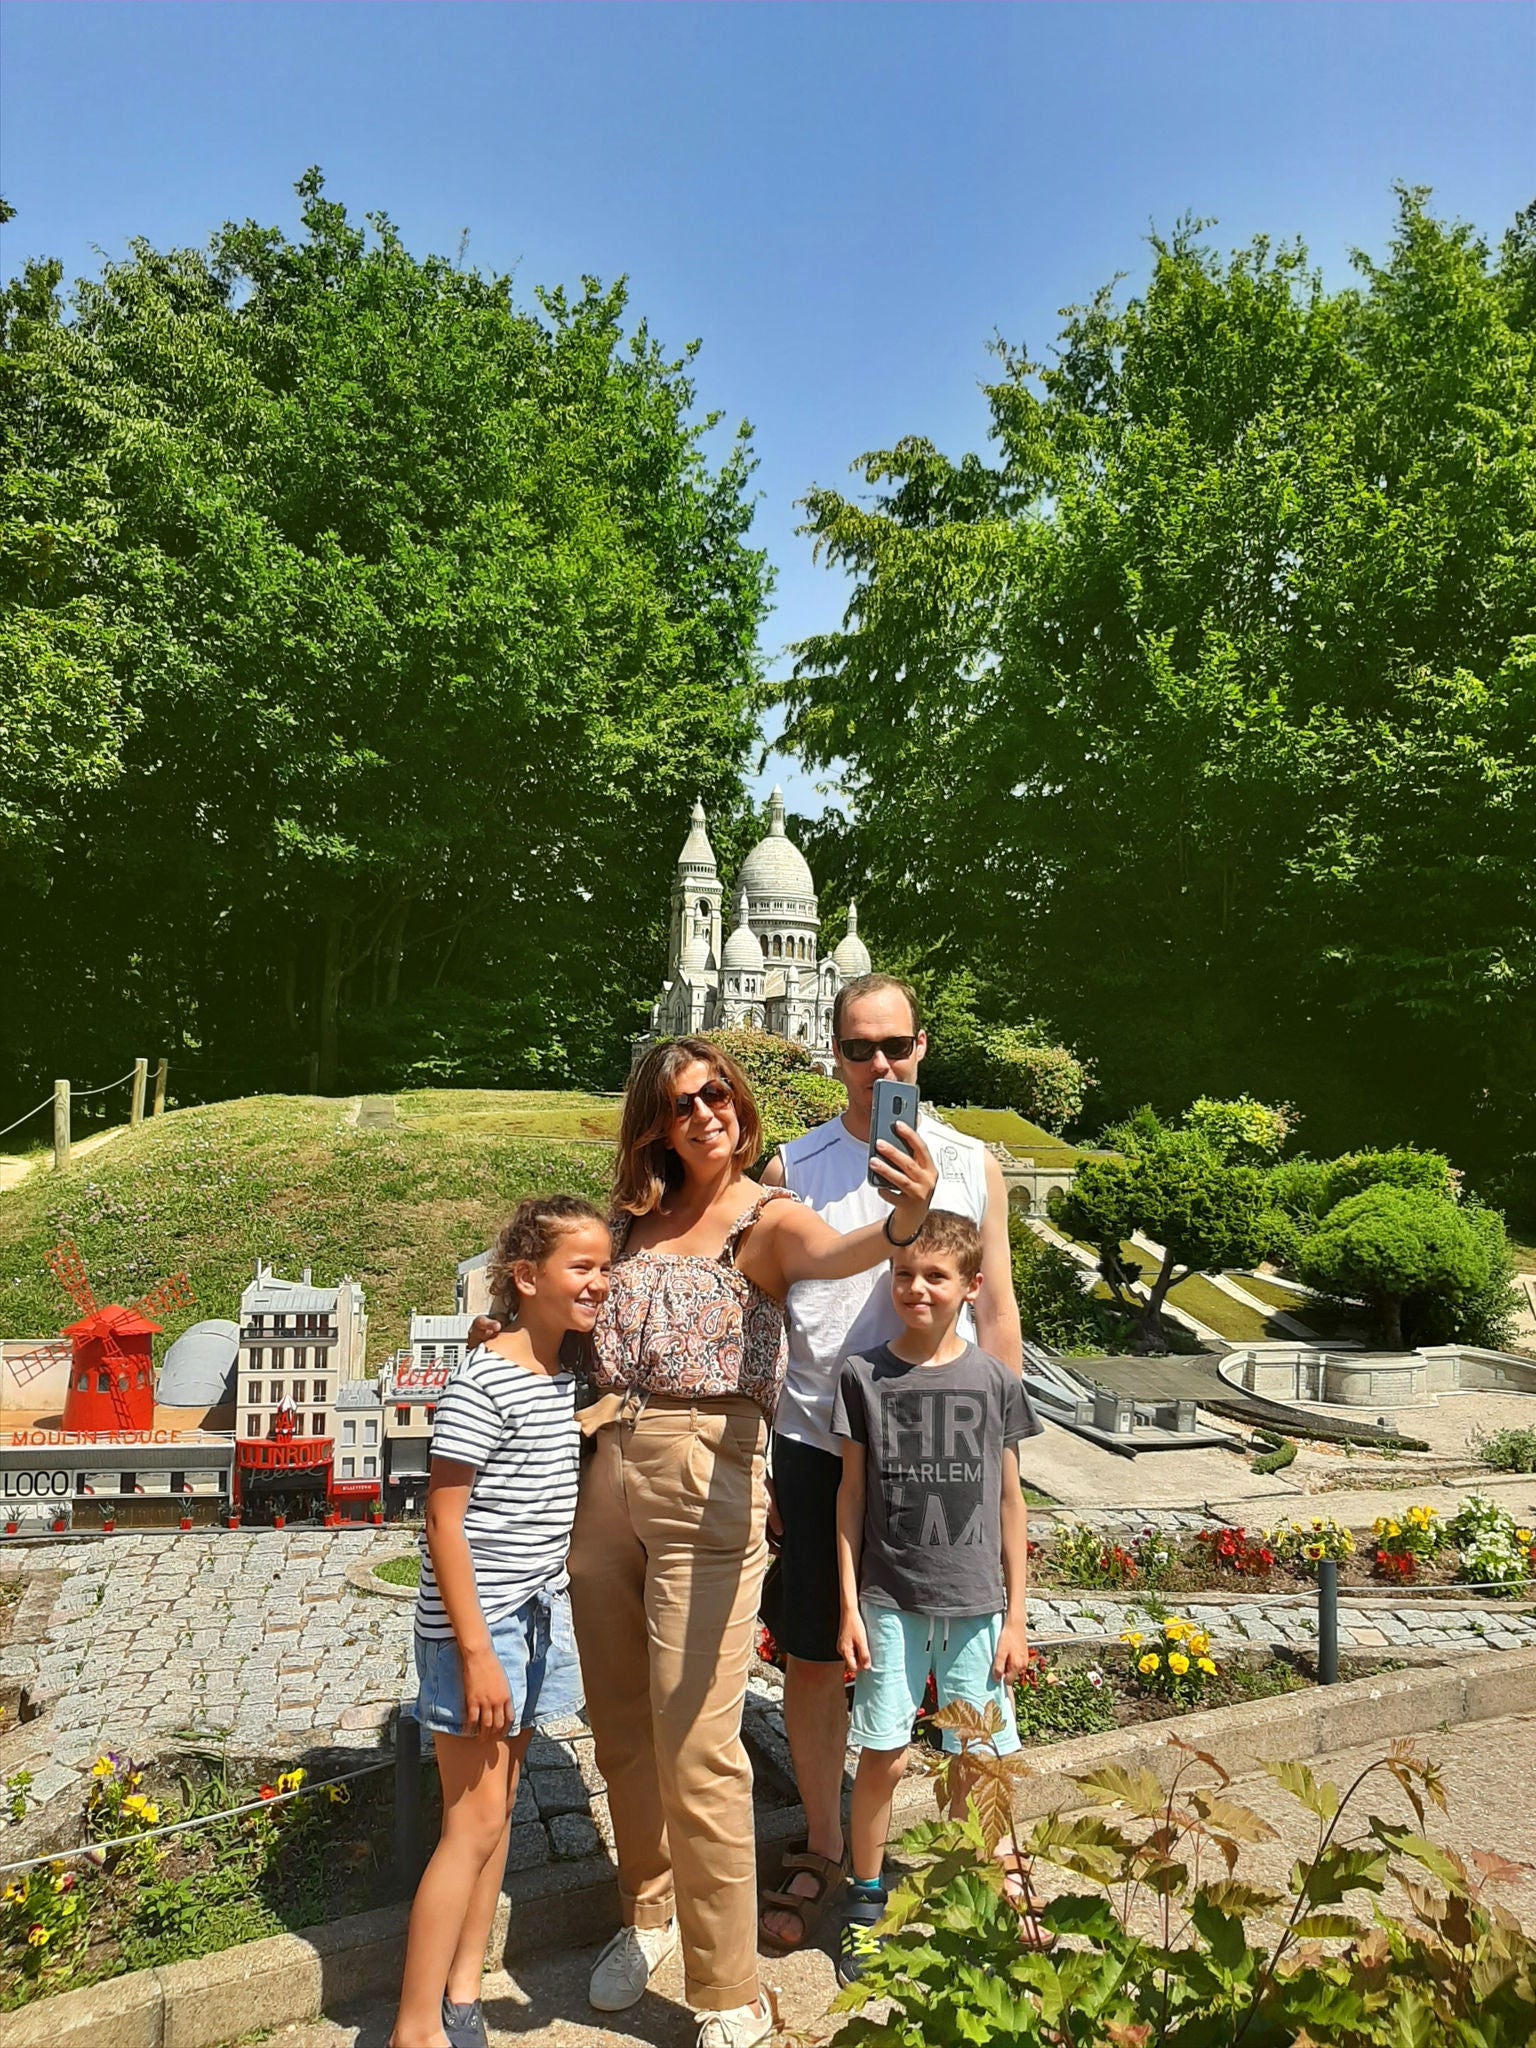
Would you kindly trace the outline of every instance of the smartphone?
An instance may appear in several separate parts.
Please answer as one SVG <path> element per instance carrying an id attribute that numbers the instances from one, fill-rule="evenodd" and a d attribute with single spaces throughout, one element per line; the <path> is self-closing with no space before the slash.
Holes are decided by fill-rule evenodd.
<path id="1" fill-rule="evenodd" d="M 917 1129 L 919 1110 L 919 1090 L 916 1083 L 908 1083 L 882 1077 L 873 1083 L 870 1126 L 868 1178 L 870 1185 L 890 1196 L 894 1194 L 891 1182 L 874 1171 L 874 1162 L 878 1155 L 876 1148 L 880 1140 L 887 1140 L 902 1150 L 907 1150 L 895 1129 L 896 1123 L 903 1123 L 913 1130 Z"/>

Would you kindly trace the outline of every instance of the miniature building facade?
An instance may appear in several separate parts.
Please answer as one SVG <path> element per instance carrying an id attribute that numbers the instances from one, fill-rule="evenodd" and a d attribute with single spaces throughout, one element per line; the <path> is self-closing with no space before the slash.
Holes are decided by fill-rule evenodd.
<path id="1" fill-rule="evenodd" d="M 832 1009 L 842 983 L 872 971 L 869 953 L 858 935 L 856 905 L 850 904 L 846 934 L 829 957 L 819 958 L 819 914 L 815 883 L 803 854 L 786 833 L 783 793 L 776 787 L 770 797 L 768 831 L 743 861 L 731 895 L 732 921 L 728 938 L 723 932 L 723 888 L 701 801 L 695 802 L 689 834 L 678 860 L 671 891 L 667 977 L 653 1006 L 649 1033 L 635 1042 L 635 1057 L 659 1039 L 725 1028 L 756 1028 L 804 1045 L 821 1063 L 830 1065 Z"/>
<path id="2" fill-rule="evenodd" d="M 390 1504 L 396 1512 L 411 1512 L 424 1498 L 430 1462 L 430 1443 L 437 1399 L 466 1356 L 472 1312 L 443 1317 L 413 1313 L 409 1323 L 409 1345 L 386 1366 L 380 1376 Z"/>
<path id="3" fill-rule="evenodd" d="M 278 1278 L 264 1262 L 258 1262 L 256 1277 L 242 1292 L 236 1387 L 237 1435 L 244 1441 L 269 1437 L 278 1413 L 287 1406 L 295 1412 L 294 1437 L 331 1438 L 332 1412 L 340 1384 L 361 1376 L 366 1340 L 367 1321 L 360 1284 L 347 1276 L 335 1288 L 314 1288 L 307 1268 L 298 1283 Z"/>

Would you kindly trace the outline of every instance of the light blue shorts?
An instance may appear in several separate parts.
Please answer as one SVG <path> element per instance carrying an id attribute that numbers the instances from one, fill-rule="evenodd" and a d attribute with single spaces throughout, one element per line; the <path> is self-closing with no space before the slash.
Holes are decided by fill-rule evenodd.
<path id="1" fill-rule="evenodd" d="M 510 1732 L 573 1718 L 583 1707 L 583 1692 L 568 1591 L 556 1590 L 533 1595 L 514 1611 L 490 1622 L 491 1644 L 509 1684 L 511 1699 Z M 413 1640 L 418 1678 L 417 1720 L 422 1730 L 449 1735 L 466 1735 L 461 1661 L 456 1641 L 429 1639 L 418 1633 Z"/>
<path id="2" fill-rule="evenodd" d="M 854 1747 L 888 1751 L 906 1747 L 932 1674 L 939 1707 L 959 1698 L 984 1711 L 988 1701 L 997 1703 L 1004 1725 L 993 1741 L 1002 1755 L 1020 1748 L 1010 1687 L 993 1679 L 992 1672 L 1003 1620 L 997 1615 L 949 1618 L 912 1614 L 862 1603 L 860 1609 L 870 1650 L 871 1666 L 857 1674 L 849 1740 Z M 943 1746 L 958 1751 L 958 1740 L 946 1730 Z"/>

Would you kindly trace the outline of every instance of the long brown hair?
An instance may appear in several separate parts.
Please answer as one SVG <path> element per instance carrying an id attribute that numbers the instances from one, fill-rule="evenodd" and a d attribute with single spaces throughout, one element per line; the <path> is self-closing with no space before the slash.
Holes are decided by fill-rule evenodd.
<path id="1" fill-rule="evenodd" d="M 648 1214 L 683 1177 L 681 1161 L 667 1142 L 673 1125 L 678 1076 L 691 1064 L 704 1063 L 732 1088 L 740 1135 L 732 1163 L 738 1175 L 755 1162 L 762 1148 L 761 1122 L 748 1080 L 733 1058 L 704 1038 L 686 1037 L 650 1048 L 632 1072 L 625 1096 L 615 1170 L 613 1209 L 636 1216 Z"/>
<path id="2" fill-rule="evenodd" d="M 566 1230 L 588 1221 L 606 1226 L 607 1220 L 590 1202 L 576 1196 L 558 1195 L 528 1198 L 521 1202 L 498 1236 L 489 1258 L 488 1275 L 491 1313 L 506 1327 L 516 1322 L 521 1304 L 515 1280 L 515 1266 L 526 1263 L 539 1265 L 549 1256 Z"/>

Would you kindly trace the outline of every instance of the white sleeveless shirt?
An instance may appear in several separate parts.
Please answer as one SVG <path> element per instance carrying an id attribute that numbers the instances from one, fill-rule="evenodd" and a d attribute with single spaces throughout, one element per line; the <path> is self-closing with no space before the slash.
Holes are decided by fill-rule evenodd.
<path id="1" fill-rule="evenodd" d="M 829 1426 L 841 1360 L 851 1352 L 865 1353 L 896 1336 L 903 1326 L 892 1302 L 889 1265 L 885 1263 L 840 1280 L 798 1282 L 787 1296 L 788 1364 L 772 1425 L 777 1433 L 838 1456 L 841 1449 Z M 852 1136 L 838 1117 L 779 1149 L 784 1185 L 807 1202 L 822 1219 L 842 1233 L 885 1219 L 891 1207 L 868 1183 L 868 1142 Z M 987 1206 L 984 1145 L 923 1113 L 917 1126 L 940 1175 L 931 1206 L 964 1215 L 980 1226 Z M 956 1325 L 961 1336 L 975 1339 L 974 1317 L 968 1304 Z"/>

